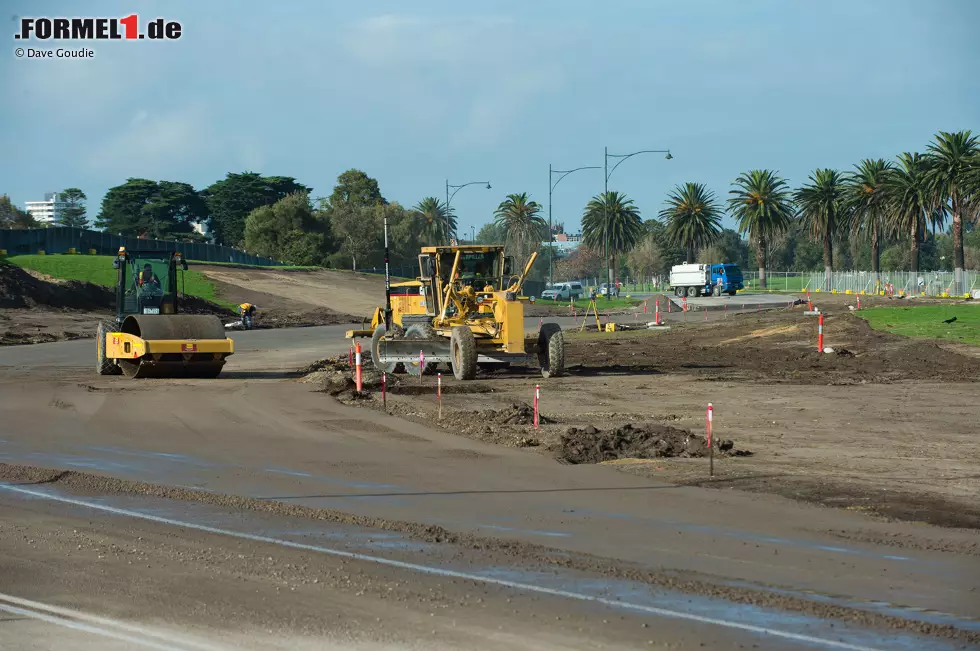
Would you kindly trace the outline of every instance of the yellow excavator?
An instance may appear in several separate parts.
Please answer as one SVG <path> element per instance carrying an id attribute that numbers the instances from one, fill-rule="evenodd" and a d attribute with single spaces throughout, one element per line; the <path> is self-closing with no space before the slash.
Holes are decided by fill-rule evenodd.
<path id="1" fill-rule="evenodd" d="M 538 254 L 533 253 L 521 274 L 512 273 L 513 259 L 505 255 L 504 247 L 499 245 L 424 246 L 418 256 L 420 273 L 419 279 L 392 285 L 386 271 L 386 303 L 374 311 L 370 329 L 347 331 L 347 338 L 372 337 L 371 356 L 376 366 L 391 372 L 405 371 L 413 375 L 434 372 L 439 363 L 447 363 L 458 380 L 474 379 L 478 367 L 496 368 L 537 360 L 544 378 L 564 375 L 565 343 L 560 325 L 545 323 L 538 332 L 527 334 L 524 328 L 524 303 L 535 301 L 519 294 Z"/>
<path id="2" fill-rule="evenodd" d="M 99 323 L 97 330 L 97 370 L 100 375 L 124 375 L 131 378 L 155 377 L 160 378 L 217 378 L 228 356 L 234 353 L 234 341 L 226 337 L 224 326 L 218 316 L 178 314 L 177 269 L 187 270 L 187 262 L 177 252 L 144 250 L 130 251 L 121 246 L 112 266 L 117 270 L 115 318 Z"/>

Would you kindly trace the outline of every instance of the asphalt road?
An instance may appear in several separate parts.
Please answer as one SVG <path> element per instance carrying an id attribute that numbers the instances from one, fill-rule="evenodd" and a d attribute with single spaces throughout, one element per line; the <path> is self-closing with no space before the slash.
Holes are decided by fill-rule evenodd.
<path id="1" fill-rule="evenodd" d="M 298 648 L 503 648 L 725 648 L 932 649 L 973 648 L 980 639 L 980 575 L 976 533 L 873 520 L 856 513 L 808 506 L 774 497 L 667 485 L 597 466 L 564 466 L 536 453 L 484 444 L 368 410 L 345 406 L 291 377 L 292 370 L 348 348 L 343 326 L 238 333 L 226 373 L 216 381 L 134 380 L 96 376 L 94 342 L 87 340 L 0 349 L 0 465 L 0 568 L 0 648 Z M 84 473 L 65 477 L 23 470 L 34 466 Z M 181 487 L 166 500 L 156 496 L 151 485 Z"/>

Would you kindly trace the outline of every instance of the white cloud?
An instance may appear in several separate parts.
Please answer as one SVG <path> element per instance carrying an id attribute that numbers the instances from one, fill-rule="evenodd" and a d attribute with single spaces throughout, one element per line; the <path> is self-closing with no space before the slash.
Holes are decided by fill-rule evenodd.
<path id="1" fill-rule="evenodd" d="M 346 33 L 343 44 L 351 57 L 373 75 L 382 79 L 388 88 L 394 87 L 401 96 L 404 118 L 439 132 L 437 139 L 457 147 L 492 146 L 506 137 L 529 106 L 563 87 L 568 80 L 561 67 L 549 61 L 550 55 L 563 49 L 558 41 L 568 38 L 546 33 L 507 17 L 485 16 L 458 18 L 428 18 L 388 14 L 364 20 Z"/>
<path id="2" fill-rule="evenodd" d="M 212 135 L 207 111 L 199 105 L 189 105 L 175 110 L 151 113 L 141 109 L 127 125 L 117 129 L 114 135 L 92 150 L 85 159 L 85 164 L 89 169 L 106 175 L 125 176 L 141 176 L 154 179 L 170 179 L 192 164 L 214 157 L 220 150 L 217 139 Z"/>

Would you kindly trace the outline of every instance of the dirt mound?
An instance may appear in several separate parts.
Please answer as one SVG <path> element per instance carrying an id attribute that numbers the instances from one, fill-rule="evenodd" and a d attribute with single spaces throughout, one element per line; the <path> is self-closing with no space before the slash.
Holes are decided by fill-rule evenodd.
<path id="1" fill-rule="evenodd" d="M 202 272 L 216 287 L 219 297 L 236 303 L 249 302 L 259 306 L 259 316 L 256 327 L 261 323 L 278 327 L 306 325 L 324 325 L 340 323 L 355 323 L 369 317 L 384 300 L 384 276 L 322 269 L 310 270 L 283 270 L 275 268 L 251 268 L 239 269 L 223 266 L 195 265 L 195 270 Z"/>
<path id="2" fill-rule="evenodd" d="M 299 370 L 302 382 L 316 385 L 319 390 L 341 399 L 359 399 L 368 397 L 370 391 L 381 391 L 382 373 L 374 367 L 369 355 L 362 355 L 362 392 L 358 393 L 348 354 L 319 360 Z M 387 387 L 392 388 L 403 382 L 398 375 L 388 374 L 386 379 Z"/>
<path id="3" fill-rule="evenodd" d="M 523 402 L 515 402 L 507 409 L 497 410 L 494 420 L 501 424 L 530 425 L 534 425 L 534 412 L 533 407 Z M 556 421 L 539 413 L 539 424 L 550 424 Z"/>
<path id="4" fill-rule="evenodd" d="M 627 424 L 615 429 L 603 431 L 591 426 L 581 429 L 572 427 L 561 437 L 557 452 L 560 459 L 572 464 L 591 464 L 625 458 L 667 458 L 671 457 L 692 458 L 708 456 L 708 448 L 706 439 L 687 430 L 654 423 L 638 425 Z M 720 453 L 733 456 L 744 456 L 752 454 L 746 451 L 735 451 L 733 441 L 716 441 L 715 445 Z"/>
<path id="5" fill-rule="evenodd" d="M 826 384 L 839 385 L 892 382 L 907 380 L 958 381 L 980 379 L 980 359 L 948 350 L 930 341 L 912 339 L 874 330 L 864 320 L 847 313 L 825 316 L 825 345 L 834 349 L 834 354 L 817 351 L 816 321 L 802 316 L 775 313 L 732 316 L 725 324 L 682 325 L 661 336 L 653 337 L 624 332 L 613 338 L 576 341 L 571 338 L 566 359 L 570 373 L 586 375 L 609 371 L 611 367 L 630 373 L 682 373 L 706 380 L 778 382 L 796 384 Z M 788 325 L 787 318 L 798 320 Z"/>
<path id="6" fill-rule="evenodd" d="M 221 317 L 238 317 L 234 311 L 202 298 L 195 296 L 185 295 L 178 298 L 178 308 L 181 313 L 188 314 L 192 314 L 215 315 Z"/>
<path id="7" fill-rule="evenodd" d="M 5 262 L 0 262 L 0 308 L 34 308 L 40 306 L 97 311 L 112 308 L 114 301 L 114 295 L 109 289 L 95 284 L 78 281 L 49 282 L 38 278 L 16 266 Z"/>

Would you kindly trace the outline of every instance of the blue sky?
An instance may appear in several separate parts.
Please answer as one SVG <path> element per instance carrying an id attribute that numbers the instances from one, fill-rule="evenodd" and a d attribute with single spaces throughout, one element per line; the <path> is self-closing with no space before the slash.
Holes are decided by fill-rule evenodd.
<path id="1" fill-rule="evenodd" d="M 862 157 L 891 157 L 904 150 L 922 151 L 937 130 L 980 129 L 979 39 L 980 3 L 975 0 L 752 0 L 448 2 L 211 1 L 115 2 L 65 2 L 5 0 L 8 50 L 0 59 L 0 148 L 0 190 L 19 204 L 72 185 L 85 190 L 93 217 L 106 190 L 132 176 L 188 182 L 201 189 L 233 170 L 292 176 L 328 196 L 339 173 L 354 166 L 377 178 L 386 198 L 411 206 L 424 196 L 444 197 L 444 184 L 489 180 L 493 188 L 465 187 L 453 200 L 463 231 L 486 222 L 505 194 L 525 191 L 547 208 L 547 170 L 602 164 L 604 145 L 613 153 L 670 148 L 673 160 L 654 154 L 634 157 L 617 169 L 609 186 L 632 197 L 645 217 L 654 217 L 672 186 L 689 181 L 703 182 L 723 200 L 738 173 L 758 166 L 776 169 L 796 186 L 816 167 L 848 169 Z M 68 43 L 96 50 L 93 60 L 27 60 L 14 57 L 15 16 L 122 16 L 137 12 L 143 21 L 158 15 L 183 23 L 183 37 L 175 42 Z M 574 231 L 586 201 L 602 189 L 602 171 L 584 170 L 564 179 L 554 193 L 554 217 Z M 53 49 L 65 43 L 25 44 Z"/>

